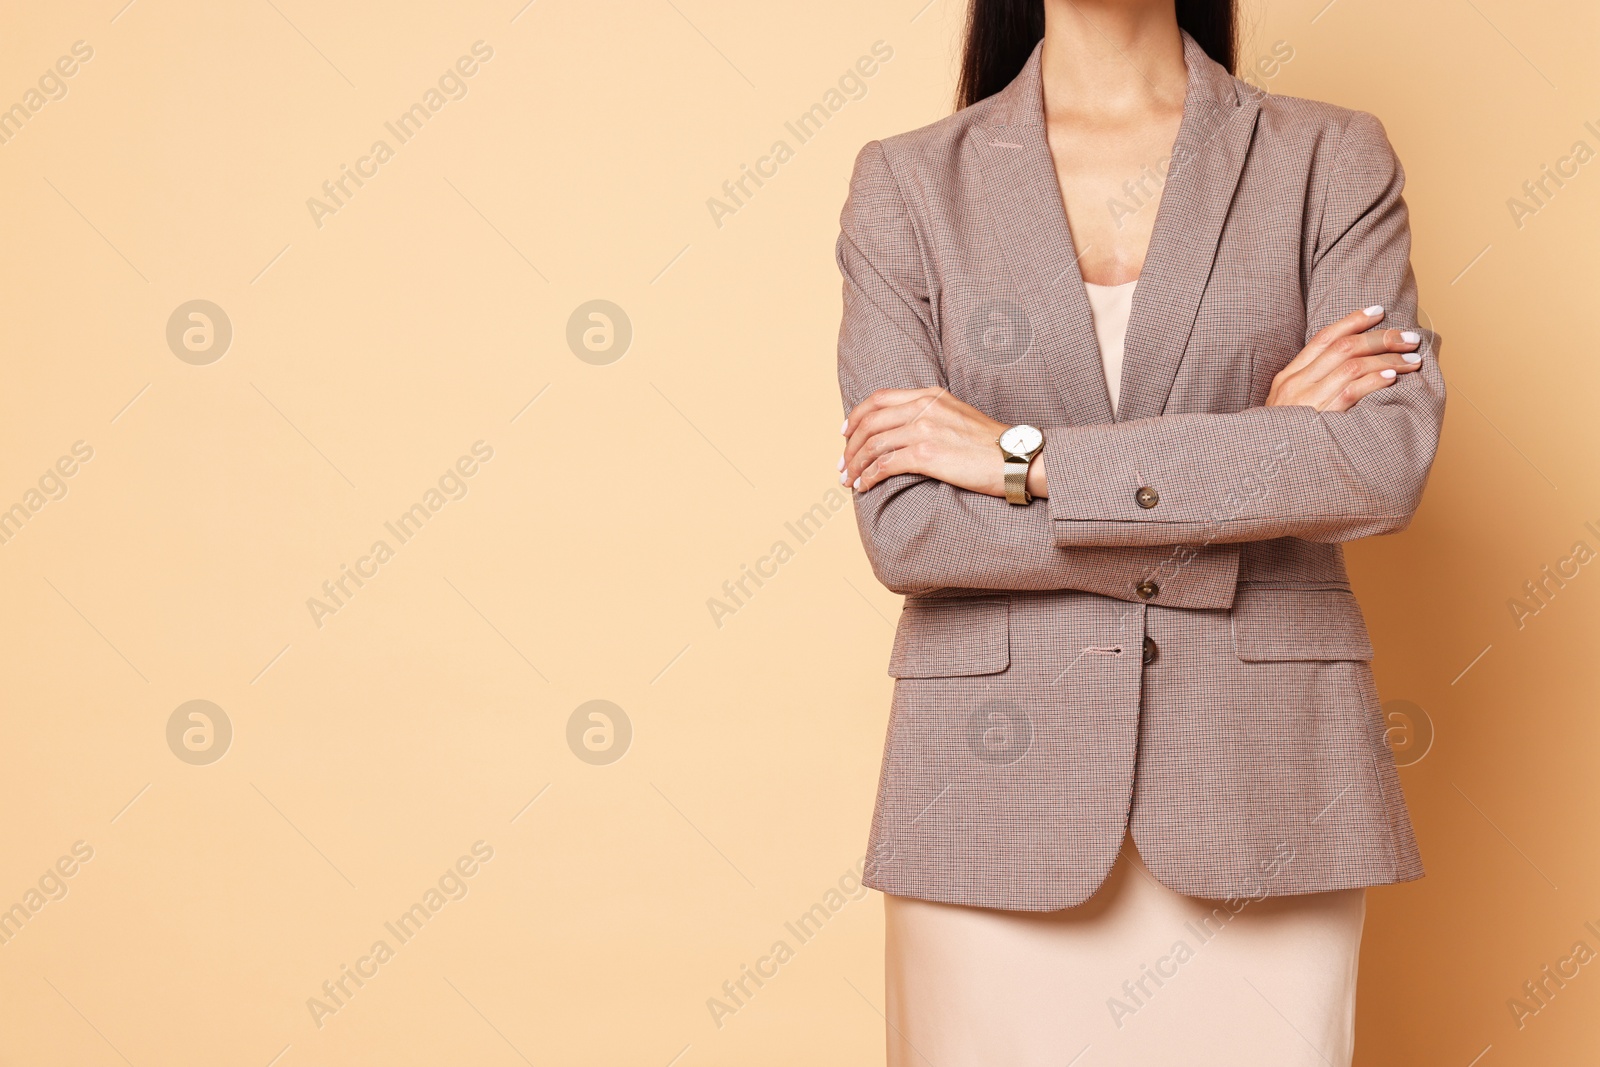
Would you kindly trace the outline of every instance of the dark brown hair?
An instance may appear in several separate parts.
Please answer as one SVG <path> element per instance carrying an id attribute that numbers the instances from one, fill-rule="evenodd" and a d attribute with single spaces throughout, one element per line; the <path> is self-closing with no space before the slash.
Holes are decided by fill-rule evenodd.
<path id="1" fill-rule="evenodd" d="M 999 92 L 1015 78 L 1044 34 L 1045 19 L 1044 0 L 970 0 L 956 104 L 959 110 Z M 1177 20 L 1214 61 L 1236 74 L 1236 0 L 1175 0 Z"/>

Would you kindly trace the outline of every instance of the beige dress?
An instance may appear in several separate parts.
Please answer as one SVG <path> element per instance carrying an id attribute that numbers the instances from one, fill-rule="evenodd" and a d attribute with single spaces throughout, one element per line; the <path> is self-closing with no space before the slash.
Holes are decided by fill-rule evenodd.
<path id="1" fill-rule="evenodd" d="M 1359 888 L 1297 896 L 1217 901 L 1186 897 L 1160 884 L 1141 861 L 1130 834 L 1106 882 L 1092 899 L 1078 907 L 1055 912 L 1018 912 L 945 904 L 886 895 L 886 1000 L 889 1067 L 1170 1067 L 1348 1067 L 1353 1053 L 1356 976 L 1366 892 Z M 1135 283 L 1087 287 L 1114 410 L 1119 392 L 1124 339 Z"/>

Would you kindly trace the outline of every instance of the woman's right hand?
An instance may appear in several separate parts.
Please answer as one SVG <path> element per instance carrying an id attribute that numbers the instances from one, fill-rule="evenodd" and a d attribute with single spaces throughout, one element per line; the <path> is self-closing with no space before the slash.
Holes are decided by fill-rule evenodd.
<path id="1" fill-rule="evenodd" d="M 1417 370 L 1421 366 L 1420 333 L 1391 329 L 1376 333 L 1368 332 L 1383 316 L 1384 308 L 1377 306 L 1354 312 L 1326 327 L 1311 339 L 1304 349 L 1275 376 L 1265 406 L 1310 406 L 1320 411 L 1346 411 L 1368 394 L 1394 383 L 1400 375 Z"/>

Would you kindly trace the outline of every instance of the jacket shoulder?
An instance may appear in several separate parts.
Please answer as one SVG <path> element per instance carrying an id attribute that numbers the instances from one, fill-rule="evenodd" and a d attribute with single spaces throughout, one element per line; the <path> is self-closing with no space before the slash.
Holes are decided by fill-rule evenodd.
<path id="1" fill-rule="evenodd" d="M 884 177 L 892 176 L 903 190 L 917 188 L 958 166 L 967 135 L 972 129 L 990 125 L 995 121 L 999 104 L 996 97 L 991 97 L 918 128 L 872 140 L 859 150 L 854 167 L 857 180 L 866 175 L 880 174 Z"/>
<path id="2" fill-rule="evenodd" d="M 1257 132 L 1257 142 L 1272 146 L 1309 148 L 1319 156 L 1326 158 L 1341 154 L 1358 159 L 1364 156 L 1392 157 L 1392 150 L 1383 123 L 1372 113 L 1312 99 L 1267 93 L 1261 96 Z"/>
<path id="3" fill-rule="evenodd" d="M 879 139 L 886 154 L 894 159 L 934 159 L 958 153 L 969 131 L 975 128 L 991 125 L 996 119 L 1001 103 L 997 94 L 918 128 Z"/>

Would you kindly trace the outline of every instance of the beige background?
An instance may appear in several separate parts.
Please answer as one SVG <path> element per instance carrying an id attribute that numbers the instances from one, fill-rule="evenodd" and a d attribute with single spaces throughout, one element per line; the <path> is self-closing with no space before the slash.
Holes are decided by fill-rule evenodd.
<path id="1" fill-rule="evenodd" d="M 111 0 L 12 8 L 0 41 L 0 107 L 20 102 L 79 40 L 94 53 L 0 145 L 6 374 L 0 394 L 0 505 L 29 513 L 0 549 L 5 644 L 0 907 L 24 906 L 0 951 L 0 1064 L 873 1064 L 882 1058 L 881 907 L 848 876 L 864 844 L 891 684 L 883 671 L 899 600 L 874 584 L 847 511 L 829 512 L 840 413 L 832 363 L 840 293 L 831 247 L 851 162 L 861 144 L 947 113 L 961 11 L 955 0 L 747 5 L 698 0 L 317 5 L 298 0 Z M 1520 1027 L 1507 1002 L 1582 943 L 1600 950 L 1595 690 L 1600 581 L 1586 565 L 1520 626 L 1508 603 L 1582 542 L 1600 549 L 1592 318 L 1600 164 L 1587 164 L 1519 227 L 1506 201 L 1581 140 L 1600 150 L 1594 5 L 1298 0 L 1252 6 L 1246 61 L 1286 41 L 1294 57 L 1255 82 L 1378 112 L 1408 167 L 1423 299 L 1447 342 L 1450 424 L 1422 512 L 1406 534 L 1353 547 L 1352 568 L 1374 632 L 1380 690 L 1432 746 L 1395 735 L 1430 877 L 1372 894 L 1360 1005 L 1361 1065 L 1579 1063 L 1599 1039 L 1600 966 L 1586 966 Z M 631 347 L 609 366 L 581 361 L 566 343 L 568 317 L 591 299 L 614 301 L 633 324 Z M 196 366 L 168 347 L 168 317 L 196 298 L 219 305 L 234 331 L 223 358 Z M 593 766 L 568 747 L 568 718 L 596 698 L 620 706 L 633 731 L 622 760 Z M 222 759 L 196 766 L 168 747 L 168 719 L 188 700 L 214 701 L 234 733 Z M 894 54 L 806 145 L 784 130 L 880 40 Z M 406 144 L 384 130 L 480 40 L 494 53 Z M 385 531 L 481 440 L 492 453 L 406 544 Z M 720 228 L 705 203 L 782 138 L 795 152 Z M 783 939 L 796 951 L 736 1013 L 714 1022 L 706 1002 Z M 382 538 L 395 552 L 318 627 L 306 602 Z M 318 227 L 306 202 L 383 138 L 394 153 Z M 316 1023 L 306 1003 L 383 938 L 395 950 L 340 1007 Z M 782 542 L 782 561 L 718 627 L 706 603 Z M 406 944 L 385 929 L 441 880 L 451 893 Z M 784 925 L 818 902 L 837 910 L 804 945 Z M 45 474 L 81 440 L 93 455 L 57 483 Z M 457 881 L 445 874 L 480 841 L 493 857 Z M 827 517 L 804 543 L 785 526 L 818 504 Z"/>

